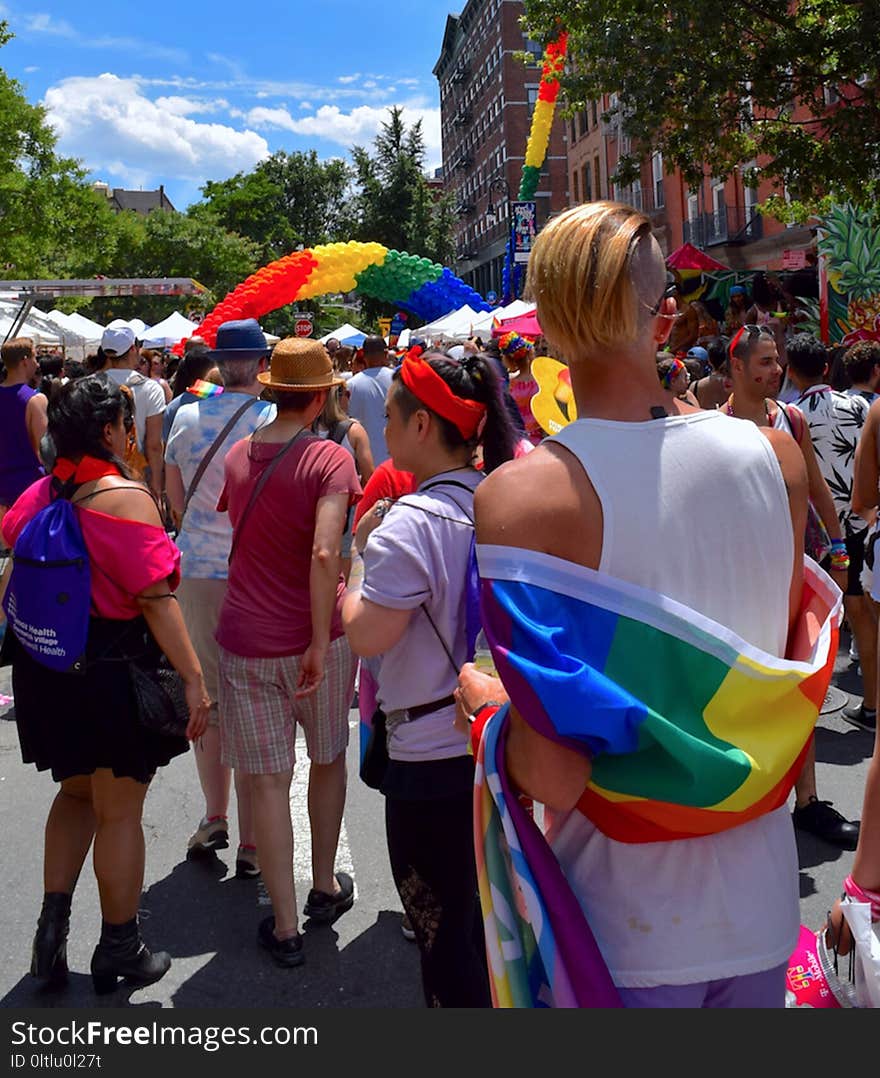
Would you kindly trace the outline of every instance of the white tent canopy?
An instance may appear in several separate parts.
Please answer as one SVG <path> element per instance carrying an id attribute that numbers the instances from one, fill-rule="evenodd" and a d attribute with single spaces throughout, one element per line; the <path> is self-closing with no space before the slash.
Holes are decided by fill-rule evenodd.
<path id="1" fill-rule="evenodd" d="M 178 311 L 174 311 L 171 315 L 147 331 L 143 341 L 143 347 L 158 348 L 171 347 L 180 341 L 197 334 L 198 324 L 186 318 Z"/>
<path id="2" fill-rule="evenodd" d="M 43 312 L 32 307 L 23 325 L 17 331 L 17 336 L 30 337 L 36 346 L 62 347 L 74 358 L 80 358 L 80 354 L 84 354 L 86 343 L 82 337 L 70 328 L 57 324 Z M 16 320 L 20 309 L 20 304 L 16 302 L 0 302 L 0 340 L 6 337 Z"/>
<path id="3" fill-rule="evenodd" d="M 341 343 L 348 339 L 359 336 L 366 337 L 366 333 L 349 323 L 345 323 L 332 332 L 318 339 L 323 345 L 333 337 Z"/>
<path id="4" fill-rule="evenodd" d="M 473 334 L 475 325 L 484 317 L 482 313 L 476 311 L 468 305 L 464 306 L 417 330 L 418 335 L 436 339 L 442 337 L 459 340 L 465 340 Z"/>

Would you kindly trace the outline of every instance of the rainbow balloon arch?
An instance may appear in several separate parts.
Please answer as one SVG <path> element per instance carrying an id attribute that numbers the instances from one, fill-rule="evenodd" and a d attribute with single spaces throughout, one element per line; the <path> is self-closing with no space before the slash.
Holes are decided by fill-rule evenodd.
<path id="1" fill-rule="evenodd" d="M 354 292 L 389 304 L 430 322 L 466 304 L 478 311 L 490 311 L 489 304 L 450 270 L 428 259 L 388 249 L 380 244 L 351 241 L 324 245 L 293 253 L 262 268 L 235 288 L 200 324 L 198 333 L 213 348 L 218 327 L 226 321 L 260 317 L 283 306 L 333 293 Z"/>
<path id="2" fill-rule="evenodd" d="M 351 241 L 323 245 L 293 253 L 258 270 L 227 295 L 200 324 L 199 335 L 213 348 L 218 327 L 226 321 L 261 317 L 281 307 L 333 293 L 354 292 L 388 304 L 430 322 L 466 304 L 479 313 L 491 310 L 491 305 L 449 269 L 426 258 L 388 249 L 380 244 Z M 567 35 L 563 30 L 547 49 L 525 157 L 525 164 L 518 196 L 524 202 L 534 198 L 547 152 L 567 49 Z M 518 293 L 524 267 L 514 261 L 514 235 L 511 221 L 503 273 L 503 289 L 505 301 Z"/>

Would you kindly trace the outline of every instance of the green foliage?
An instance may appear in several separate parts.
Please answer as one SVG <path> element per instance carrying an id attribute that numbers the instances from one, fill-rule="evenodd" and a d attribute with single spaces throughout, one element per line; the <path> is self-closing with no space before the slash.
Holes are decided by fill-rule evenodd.
<path id="1" fill-rule="evenodd" d="M 678 166 L 693 186 L 702 180 L 704 162 L 715 176 L 727 176 L 745 162 L 760 158 L 762 174 L 796 203 L 783 212 L 787 219 L 802 219 L 827 205 L 828 198 L 869 203 L 880 196 L 880 45 L 878 0 L 855 3 L 839 0 L 744 0 L 721 8 L 712 0 L 679 0 L 675 3 L 635 0 L 526 0 L 525 27 L 532 38 L 550 40 L 561 17 L 569 32 L 570 72 L 561 79 L 569 108 L 578 109 L 605 93 L 618 92 L 623 130 L 633 139 L 633 152 L 621 160 L 617 178 L 624 184 L 636 177 L 639 155 L 648 148 L 662 151 L 667 168 Z M 861 98 L 829 109 L 825 103 L 825 91 Z M 795 117 L 794 105 L 808 109 L 808 118 Z"/>
<path id="2" fill-rule="evenodd" d="M 315 151 L 287 153 L 279 151 L 248 173 L 242 173 L 223 181 L 210 181 L 202 187 L 203 200 L 189 208 L 189 216 L 209 221 L 249 239 L 258 246 L 262 263 L 266 264 L 288 254 L 298 246 L 311 247 L 338 238 L 345 222 L 345 197 L 351 177 L 350 167 L 341 160 L 319 161 Z"/>
<path id="3" fill-rule="evenodd" d="M 381 243 L 391 249 L 426 258 L 446 265 L 452 256 L 455 217 L 452 196 L 436 200 L 424 174 L 425 149 L 421 120 L 407 130 L 401 108 L 392 107 L 370 150 L 360 146 L 352 148 L 355 176 L 354 191 L 350 204 L 350 215 L 353 225 L 352 234 L 344 238 Z M 381 314 L 391 313 L 392 306 L 378 298 L 364 300 L 364 318 L 371 321 Z"/>

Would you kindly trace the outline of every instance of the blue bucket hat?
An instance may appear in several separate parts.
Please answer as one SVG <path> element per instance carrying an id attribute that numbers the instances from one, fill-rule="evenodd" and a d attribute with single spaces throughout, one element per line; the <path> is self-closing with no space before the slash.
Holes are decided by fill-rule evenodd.
<path id="1" fill-rule="evenodd" d="M 745 287 L 740 285 L 735 285 L 731 287 L 729 294 L 732 296 L 737 294 L 742 295 L 746 295 L 747 291 Z"/>
<path id="2" fill-rule="evenodd" d="M 207 352 L 213 359 L 251 359 L 260 358 L 269 354 L 270 348 L 261 328 L 255 318 L 225 322 L 218 327 L 215 347 Z"/>
<path id="3" fill-rule="evenodd" d="M 688 350 L 687 354 L 687 358 L 695 358 L 706 364 L 709 360 L 709 355 L 707 350 L 700 346 L 695 346 Z"/>

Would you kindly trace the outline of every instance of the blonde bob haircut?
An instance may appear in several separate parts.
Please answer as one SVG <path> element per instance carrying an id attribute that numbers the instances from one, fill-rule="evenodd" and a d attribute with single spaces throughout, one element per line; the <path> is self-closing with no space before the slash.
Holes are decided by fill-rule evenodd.
<path id="1" fill-rule="evenodd" d="M 600 201 L 580 205 L 550 220 L 537 237 L 528 265 L 527 292 L 537 305 L 537 314 L 545 336 L 569 359 L 585 353 L 591 355 L 616 345 L 634 343 L 644 322 L 637 288 L 633 281 L 632 264 L 639 242 L 651 236 L 651 224 L 646 216 L 630 206 L 614 202 Z"/>

